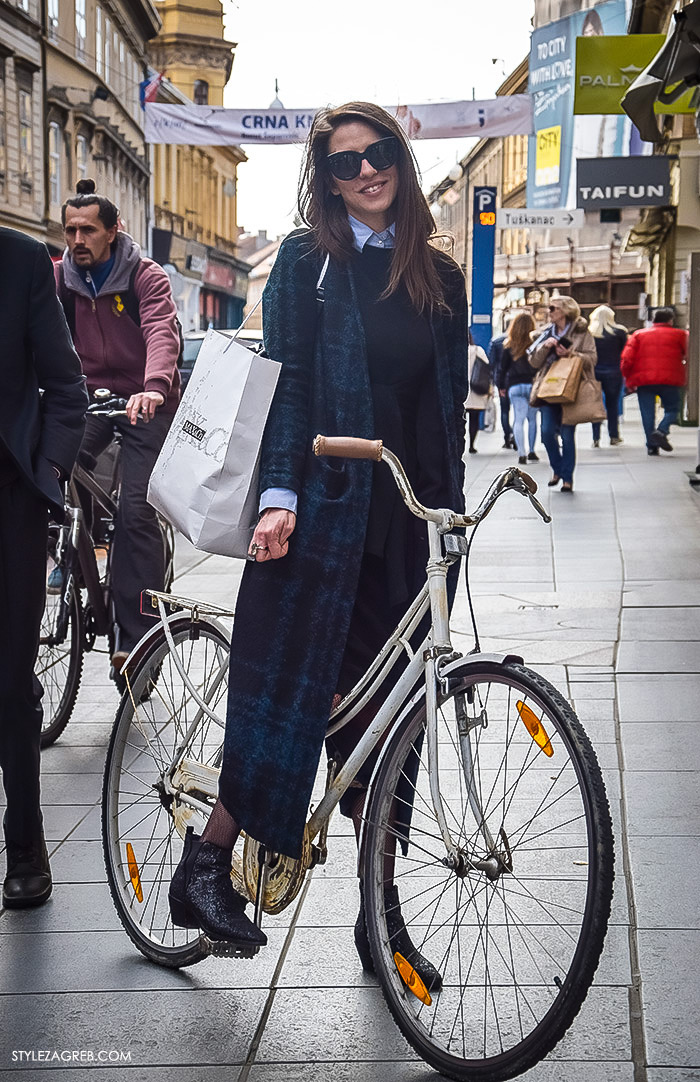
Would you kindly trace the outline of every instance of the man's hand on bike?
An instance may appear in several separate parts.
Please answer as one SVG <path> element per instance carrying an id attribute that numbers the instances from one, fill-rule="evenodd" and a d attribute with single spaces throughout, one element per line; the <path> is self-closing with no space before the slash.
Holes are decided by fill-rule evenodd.
<path id="1" fill-rule="evenodd" d="M 141 392 L 130 397 L 126 406 L 126 413 L 129 420 L 132 425 L 136 424 L 139 416 L 143 419 L 144 423 L 148 423 L 155 414 L 157 408 L 165 403 L 165 397 L 159 392 Z"/>
<path id="2" fill-rule="evenodd" d="M 288 540 L 294 530 L 296 522 L 296 514 L 288 510 L 276 508 L 267 508 L 263 512 L 254 532 L 252 541 L 249 550 L 250 555 L 258 562 L 263 562 L 270 559 L 278 559 L 286 555 L 288 550 Z"/>

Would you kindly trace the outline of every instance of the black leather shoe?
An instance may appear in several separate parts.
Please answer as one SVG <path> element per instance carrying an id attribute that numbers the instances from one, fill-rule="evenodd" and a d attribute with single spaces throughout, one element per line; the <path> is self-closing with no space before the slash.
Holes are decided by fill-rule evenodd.
<path id="1" fill-rule="evenodd" d="M 258 947 L 266 945 L 267 937 L 245 914 L 246 899 L 234 890 L 231 880 L 231 853 L 212 843 L 204 841 L 189 827 L 186 834 L 183 855 L 173 877 L 169 892 L 170 913 L 174 924 L 187 928 L 200 928 L 211 940 L 228 942 L 244 947 Z"/>
<path id="2" fill-rule="evenodd" d="M 650 435 L 648 441 L 649 446 L 662 449 L 669 452 L 673 450 L 673 448 L 668 438 L 667 434 L 659 430 L 655 430 Z"/>
<path id="3" fill-rule="evenodd" d="M 20 847 L 7 843 L 7 869 L 2 896 L 3 906 L 9 909 L 34 907 L 44 904 L 52 893 L 52 881 L 48 855 L 43 835 L 39 843 L 32 847 Z"/>
<path id="4" fill-rule="evenodd" d="M 648 456 L 659 456 L 659 447 L 647 446 L 647 452 Z"/>
<path id="5" fill-rule="evenodd" d="M 535 462 L 539 461 L 539 457 L 537 455 L 534 451 L 532 451 L 528 453 L 527 458 L 528 461 Z"/>
<path id="6" fill-rule="evenodd" d="M 401 954 L 414 968 L 429 991 L 436 992 L 442 988 L 442 978 L 436 967 L 417 950 L 411 941 L 402 916 L 397 887 L 393 885 L 385 889 L 384 898 L 387 924 L 392 950 Z M 355 924 L 354 933 L 355 944 L 363 969 L 370 973 L 375 973 L 367 932 L 365 916 L 363 884 L 360 880 L 360 910 Z"/>

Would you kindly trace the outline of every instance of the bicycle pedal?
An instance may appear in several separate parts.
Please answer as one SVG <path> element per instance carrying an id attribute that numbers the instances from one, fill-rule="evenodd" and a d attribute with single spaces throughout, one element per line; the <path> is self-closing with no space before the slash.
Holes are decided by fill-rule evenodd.
<path id="1" fill-rule="evenodd" d="M 252 958 L 260 951 L 260 946 L 242 946 L 230 941 L 222 940 L 212 940 L 208 936 L 203 934 L 200 940 L 208 955 L 216 957 L 245 958 Z"/>

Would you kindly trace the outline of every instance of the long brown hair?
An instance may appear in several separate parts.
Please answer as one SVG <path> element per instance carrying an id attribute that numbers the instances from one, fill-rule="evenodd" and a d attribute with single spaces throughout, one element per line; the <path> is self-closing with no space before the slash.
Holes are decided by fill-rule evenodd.
<path id="1" fill-rule="evenodd" d="M 535 320 L 529 312 L 523 311 L 516 315 L 509 326 L 503 347 L 508 348 L 515 361 L 524 354 L 531 343 L 531 333 L 535 328 Z"/>
<path id="2" fill-rule="evenodd" d="M 399 141 L 397 198 L 395 206 L 396 242 L 389 282 L 385 296 L 392 295 L 401 284 L 405 285 L 413 305 L 420 313 L 425 309 L 446 308 L 444 293 L 437 271 L 437 261 L 446 257 L 431 246 L 430 240 L 437 235 L 435 223 L 419 184 L 418 167 L 409 143 L 398 121 L 379 106 L 365 102 L 352 102 L 336 108 L 321 110 L 314 118 L 305 149 L 305 158 L 299 182 L 298 198 L 300 217 L 313 231 L 319 248 L 342 262 L 349 262 L 353 252 L 353 237 L 342 198 L 331 191 L 332 177 L 325 163 L 332 133 L 345 123 L 362 122 L 374 128 L 381 137 L 394 136 Z"/>

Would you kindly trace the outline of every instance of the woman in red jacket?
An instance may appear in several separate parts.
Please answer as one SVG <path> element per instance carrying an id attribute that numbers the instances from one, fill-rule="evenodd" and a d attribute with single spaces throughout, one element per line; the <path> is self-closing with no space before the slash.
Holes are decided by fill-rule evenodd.
<path id="1" fill-rule="evenodd" d="M 668 439 L 670 425 L 677 420 L 681 399 L 681 389 L 686 383 L 687 332 L 672 326 L 674 315 L 671 308 L 658 308 L 654 315 L 653 326 L 636 331 L 628 341 L 622 353 L 621 370 L 628 389 L 637 391 L 638 402 L 646 437 L 648 455 L 658 456 L 660 448 L 670 452 L 673 448 Z M 661 400 L 665 413 L 657 429 L 655 425 L 655 407 L 657 395 Z"/>

